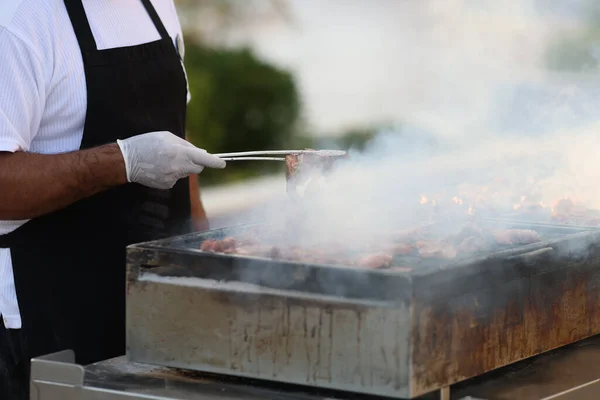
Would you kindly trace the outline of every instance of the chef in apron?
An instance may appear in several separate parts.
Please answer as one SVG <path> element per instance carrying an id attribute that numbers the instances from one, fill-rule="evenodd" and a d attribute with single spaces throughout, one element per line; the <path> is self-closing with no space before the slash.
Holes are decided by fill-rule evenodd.
<path id="1" fill-rule="evenodd" d="M 190 175 L 201 172 L 204 167 L 224 168 L 225 162 L 185 141 L 186 108 L 188 99 L 187 81 L 183 65 L 183 42 L 173 0 L 2 0 L 0 7 L 0 133 L 0 309 L 4 324 L 0 323 L 0 400 L 28 399 L 29 359 L 72 348 L 79 364 L 88 364 L 125 354 L 125 247 L 130 244 L 180 234 L 191 230 Z"/>

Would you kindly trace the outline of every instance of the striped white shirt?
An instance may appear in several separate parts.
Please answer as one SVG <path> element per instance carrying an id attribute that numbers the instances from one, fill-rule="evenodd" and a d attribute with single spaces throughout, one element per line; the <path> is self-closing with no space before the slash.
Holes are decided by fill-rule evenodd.
<path id="1" fill-rule="evenodd" d="M 20 150 L 46 154 L 54 154 L 77 150 L 81 144 L 87 104 L 85 77 L 80 49 L 64 4 L 63 0 L 0 0 L 0 151 L 11 152 Z M 161 39 L 140 0 L 82 0 L 88 19 L 99 49 L 105 49 L 142 44 Z M 21 327 L 21 321 L 14 283 L 10 251 L 6 249 L 0 249 L 0 313 L 7 328 L 17 329 Z M 172 0 L 151 0 L 174 42 L 182 31 Z M 27 221 L 0 221 L 0 234 L 11 232 Z"/>

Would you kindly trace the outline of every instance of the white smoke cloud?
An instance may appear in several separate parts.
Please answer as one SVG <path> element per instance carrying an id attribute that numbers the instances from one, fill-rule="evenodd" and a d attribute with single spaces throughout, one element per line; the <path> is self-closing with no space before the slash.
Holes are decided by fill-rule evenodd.
<path id="1" fill-rule="evenodd" d="M 431 200 L 439 201 L 438 208 L 458 208 L 452 198 L 462 199 L 469 184 L 477 190 L 490 186 L 485 204 L 493 203 L 497 211 L 508 214 L 523 195 L 547 206 L 564 197 L 571 197 L 588 206 L 600 208 L 600 192 L 594 187 L 600 179 L 600 160 L 596 155 L 600 147 L 600 81 L 594 76 L 557 76 L 548 72 L 544 66 L 546 49 L 564 24 L 540 12 L 534 0 L 488 1 L 436 0 L 426 2 L 424 8 L 407 7 L 415 13 L 416 23 L 398 27 L 396 34 L 405 34 L 401 47 L 389 51 L 402 51 L 406 58 L 400 69 L 388 72 L 386 79 L 405 89 L 405 95 L 397 99 L 408 128 L 382 132 L 365 152 L 353 155 L 351 162 L 341 164 L 329 178 L 327 187 L 318 194 L 307 196 L 301 204 L 292 201 L 269 211 L 265 219 L 270 223 L 290 224 L 289 216 L 301 208 L 304 212 L 302 222 L 307 229 L 296 226 L 298 234 L 293 240 L 319 241 L 331 238 L 348 238 L 378 230 L 425 222 L 431 217 Z M 471 197 L 462 204 L 466 218 L 470 207 L 475 213 L 486 211 Z M 430 199 L 426 206 L 418 202 L 422 194 Z M 393 7 L 399 13 L 402 7 Z"/>

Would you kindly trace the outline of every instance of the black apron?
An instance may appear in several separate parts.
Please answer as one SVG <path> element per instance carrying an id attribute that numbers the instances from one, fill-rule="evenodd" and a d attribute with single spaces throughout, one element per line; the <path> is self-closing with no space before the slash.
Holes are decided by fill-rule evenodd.
<path id="1" fill-rule="evenodd" d="M 0 248 L 10 248 L 16 288 L 22 322 L 21 334 L 24 339 L 25 353 L 28 359 L 67 349 L 74 349 L 78 364 L 87 364 L 125 354 L 125 249 L 127 245 L 188 232 L 191 224 L 190 208 L 189 179 L 182 179 L 170 190 L 154 190 L 135 184 L 128 184 L 88 198 L 56 212 L 31 220 L 15 231 L 0 237 Z M 86 149 L 151 131 L 169 131 L 184 139 L 185 127 L 187 87 L 185 73 L 177 50 L 150 1 L 140 0 L 161 36 L 160 40 L 142 45 L 103 50 L 97 49 L 81 0 L 64 0 L 82 53 L 87 87 L 87 112 L 81 148 Z"/>

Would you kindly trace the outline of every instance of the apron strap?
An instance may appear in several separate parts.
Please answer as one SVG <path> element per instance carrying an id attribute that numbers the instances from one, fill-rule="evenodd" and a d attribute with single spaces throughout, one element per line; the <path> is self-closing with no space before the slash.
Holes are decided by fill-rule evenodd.
<path id="1" fill-rule="evenodd" d="M 165 40 L 169 39 L 169 35 L 165 27 L 155 9 L 150 0 L 141 0 L 147 12 L 155 26 L 155 27 L 160 34 L 162 39 Z"/>
<path id="2" fill-rule="evenodd" d="M 85 55 L 97 51 L 97 45 L 95 40 L 81 0 L 64 0 L 65 5 L 71 21 L 82 52 Z M 165 27 L 150 0 L 141 0 L 155 27 L 160 34 L 163 40 L 169 39 L 169 35 Z"/>
<path id="3" fill-rule="evenodd" d="M 97 45 L 92 32 L 81 0 L 64 0 L 65 5 L 73 27 L 83 55 L 85 56 L 97 50 Z"/>

